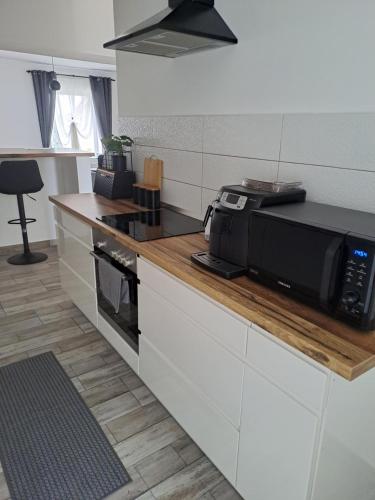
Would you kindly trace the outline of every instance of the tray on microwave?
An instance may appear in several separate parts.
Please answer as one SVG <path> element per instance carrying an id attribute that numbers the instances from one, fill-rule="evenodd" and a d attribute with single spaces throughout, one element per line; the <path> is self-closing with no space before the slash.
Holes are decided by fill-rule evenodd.
<path id="1" fill-rule="evenodd" d="M 252 179 L 244 178 L 242 182 L 242 186 L 248 188 L 257 190 L 262 191 L 277 193 L 285 192 L 302 188 L 302 182 L 298 181 L 290 182 L 283 182 L 279 181 L 271 182 L 263 181 Z"/>

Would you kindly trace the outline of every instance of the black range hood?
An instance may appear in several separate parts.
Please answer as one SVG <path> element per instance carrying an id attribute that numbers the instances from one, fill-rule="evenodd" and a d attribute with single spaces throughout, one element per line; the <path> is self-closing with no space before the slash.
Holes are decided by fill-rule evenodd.
<path id="1" fill-rule="evenodd" d="M 238 43 L 238 40 L 214 7 L 214 0 L 169 0 L 169 7 L 142 23 L 134 27 L 130 32 L 104 44 L 104 48 L 174 58 L 200 51 Z"/>

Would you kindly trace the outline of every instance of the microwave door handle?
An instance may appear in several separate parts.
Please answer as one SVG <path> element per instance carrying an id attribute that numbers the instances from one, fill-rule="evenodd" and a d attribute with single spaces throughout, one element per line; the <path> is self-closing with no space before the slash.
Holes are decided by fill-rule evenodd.
<path id="1" fill-rule="evenodd" d="M 329 308 L 330 295 L 330 291 L 332 282 L 336 280 L 337 274 L 337 264 L 335 267 L 335 262 L 337 255 L 341 248 L 343 242 L 343 238 L 337 237 L 332 240 L 325 253 L 323 268 L 321 285 L 320 292 L 320 304 L 325 308 Z"/>

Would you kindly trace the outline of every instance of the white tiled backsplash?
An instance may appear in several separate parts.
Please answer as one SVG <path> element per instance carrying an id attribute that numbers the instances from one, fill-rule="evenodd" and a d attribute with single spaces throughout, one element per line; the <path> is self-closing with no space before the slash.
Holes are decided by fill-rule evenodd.
<path id="1" fill-rule="evenodd" d="M 119 131 L 136 139 L 134 163 L 138 178 L 142 181 L 143 163 L 145 157 L 154 155 L 164 161 L 163 201 L 182 208 L 194 216 L 203 217 L 208 203 L 215 198 L 217 190 L 223 185 L 240 183 L 244 177 L 266 180 L 302 180 L 309 200 L 357 209 L 375 213 L 375 113 L 324 113 L 318 114 L 264 114 L 240 115 L 137 117 L 120 118 Z"/>

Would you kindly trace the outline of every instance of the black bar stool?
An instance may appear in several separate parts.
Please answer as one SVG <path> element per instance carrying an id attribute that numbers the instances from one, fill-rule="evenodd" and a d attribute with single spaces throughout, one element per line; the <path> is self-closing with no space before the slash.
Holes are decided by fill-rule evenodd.
<path id="1" fill-rule="evenodd" d="M 38 263 L 46 260 L 48 256 L 42 253 L 35 253 L 30 251 L 27 230 L 27 224 L 36 222 L 36 219 L 30 218 L 26 218 L 23 198 L 23 194 L 35 193 L 41 190 L 44 185 L 42 180 L 37 162 L 33 160 L 25 161 L 5 161 L 0 164 L 0 194 L 16 195 L 18 204 L 19 218 L 8 221 L 8 224 L 18 224 L 21 226 L 24 250 L 22 254 L 15 255 L 9 258 L 8 263 L 16 265 L 25 265 Z"/>

